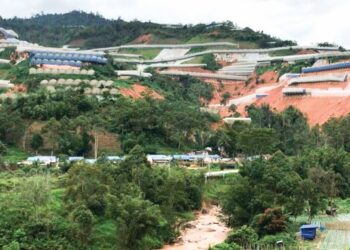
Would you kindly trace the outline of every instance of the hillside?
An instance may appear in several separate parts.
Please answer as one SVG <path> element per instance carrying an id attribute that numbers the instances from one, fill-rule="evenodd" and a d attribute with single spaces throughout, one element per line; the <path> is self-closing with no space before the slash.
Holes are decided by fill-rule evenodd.
<path id="1" fill-rule="evenodd" d="M 261 32 L 256 32 L 248 28 L 241 29 L 229 22 L 223 24 L 215 23 L 208 25 L 203 24 L 178 26 L 171 26 L 139 21 L 126 22 L 121 19 L 113 20 L 106 19 L 99 15 L 88 13 L 75 11 L 65 14 L 45 14 L 37 15 L 27 19 L 18 18 L 8 19 L 0 18 L 0 27 L 16 30 L 22 39 L 25 40 L 47 46 L 61 46 L 69 44 L 83 48 L 93 48 L 115 46 L 133 42 L 143 35 L 148 34 L 152 35 L 152 43 L 176 43 L 216 41 L 228 41 L 242 43 L 242 47 L 275 47 L 295 44 L 291 41 L 285 41 L 272 37 Z"/>
<path id="2" fill-rule="evenodd" d="M 93 250 L 212 249 L 347 249 L 349 244 L 350 182 L 350 51 L 327 43 L 303 47 L 247 28 L 240 28 L 230 22 L 192 25 L 165 25 L 148 22 L 109 20 L 99 15 L 74 11 L 66 14 L 37 15 L 28 19 L 0 19 L 0 248 L 4 250 L 61 249 Z M 300 226 L 312 223 L 327 229 L 318 231 L 314 241 L 304 241 L 297 234 Z M 63 44 L 81 48 L 68 48 Z"/>

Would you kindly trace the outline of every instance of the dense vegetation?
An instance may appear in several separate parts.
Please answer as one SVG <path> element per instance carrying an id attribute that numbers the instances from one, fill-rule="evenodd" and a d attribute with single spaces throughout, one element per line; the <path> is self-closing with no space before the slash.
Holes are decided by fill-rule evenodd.
<path id="1" fill-rule="evenodd" d="M 147 97 L 135 100 L 121 96 L 114 96 L 106 94 L 101 98 L 84 95 L 84 83 L 77 90 L 58 88 L 56 92 L 51 93 L 40 87 L 39 82 L 43 79 L 49 79 L 57 77 L 52 75 L 28 75 L 28 61 L 24 61 L 16 65 L 9 66 L 5 69 L 7 78 L 14 82 L 21 83 L 28 88 L 30 94 L 14 99 L 4 100 L 0 110 L 0 119 L 4 121 L 0 126 L 0 141 L 8 146 L 22 145 L 22 139 L 29 125 L 35 121 L 43 125 L 42 129 L 32 136 L 30 146 L 35 152 L 71 155 L 90 155 L 94 138 L 93 134 L 96 129 L 103 129 L 119 136 L 122 150 L 126 153 L 137 144 L 144 146 L 147 153 L 161 152 L 164 147 L 175 151 L 198 149 L 205 145 L 202 138 L 209 132 L 211 123 L 216 122 L 218 118 L 207 113 L 199 112 L 200 106 L 212 98 L 213 87 L 197 79 L 187 76 L 174 79 L 154 73 L 152 78 L 140 81 L 142 84 L 158 92 L 164 98 L 158 99 Z M 113 67 L 110 63 L 106 66 L 92 66 L 96 72 L 95 76 L 88 76 L 89 79 L 114 79 Z M 131 79 L 126 81 L 115 80 L 115 87 L 120 88 L 129 88 L 136 80 Z M 66 75 L 59 77 L 76 79 L 76 76 Z"/>
<path id="2" fill-rule="evenodd" d="M 109 20 L 97 14 L 74 11 L 66 14 L 43 14 L 34 16 L 30 18 L 20 18 L 4 19 L 0 17 L 0 27 L 9 28 L 14 30 L 19 33 L 21 39 L 47 46 L 62 46 L 66 44 L 70 44 L 88 48 L 97 47 L 105 47 L 115 45 L 119 45 L 131 42 L 143 34 L 152 34 L 155 40 L 155 43 L 164 41 L 181 42 L 185 42 L 192 41 L 196 42 L 216 40 L 227 40 L 246 43 L 251 43 L 263 48 L 268 47 L 288 46 L 296 43 L 289 41 L 285 41 L 272 37 L 261 32 L 256 32 L 248 28 L 240 29 L 229 22 L 221 24 L 212 23 L 211 25 L 200 24 L 192 26 L 185 25 L 175 28 L 149 22 L 142 22 L 138 21 L 126 22 L 121 19 L 113 20 Z"/>
<path id="3" fill-rule="evenodd" d="M 190 173 L 182 169 L 175 168 L 171 169 L 153 168 L 149 165 L 140 146 L 136 146 L 121 164 L 106 164 L 102 158 L 96 166 L 78 164 L 70 167 L 62 164 L 60 170 L 52 168 L 44 168 L 37 166 L 10 172 L 1 171 L 0 220 L 0 245 L 7 249 L 153 249 L 160 248 L 164 242 L 170 242 L 175 239 L 180 222 L 192 217 L 187 213 L 201 207 L 203 178 L 199 172 Z M 67 174 L 62 175 L 68 168 Z"/>
<path id="4" fill-rule="evenodd" d="M 310 222 L 317 215 L 326 211 L 330 213 L 337 208 L 336 200 L 350 198 L 349 180 L 350 172 L 350 149 L 348 143 L 349 116 L 342 118 L 333 118 L 323 125 L 310 128 L 305 117 L 297 110 L 291 107 L 280 113 L 273 113 L 268 106 L 257 107 L 251 105 L 246 109 L 252 119 L 252 125 L 239 124 L 217 131 L 216 142 L 226 154 L 235 155 L 240 153 L 249 156 L 240 168 L 240 173 L 232 180 L 225 183 L 226 188 L 219 193 L 219 200 L 224 210 L 229 216 L 229 224 L 234 227 L 243 226 L 239 231 L 235 231 L 227 238 L 226 243 L 216 246 L 214 250 L 248 248 L 257 244 L 264 246 L 273 245 L 276 241 L 281 240 L 289 247 L 296 246 L 295 232 L 300 224 Z M 295 222 L 295 219 L 302 215 L 306 216 L 306 220 Z M 265 155 L 271 153 L 271 158 Z"/>

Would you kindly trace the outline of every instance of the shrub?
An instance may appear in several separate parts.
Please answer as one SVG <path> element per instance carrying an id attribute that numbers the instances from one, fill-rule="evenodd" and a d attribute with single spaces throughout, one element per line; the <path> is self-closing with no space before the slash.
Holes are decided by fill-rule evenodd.
<path id="1" fill-rule="evenodd" d="M 286 247 L 290 247 L 297 244 L 295 243 L 297 243 L 295 239 L 293 238 L 288 234 L 284 233 L 285 234 L 269 235 L 268 235 L 259 240 L 259 245 L 269 245 L 271 246 L 276 244 L 276 242 L 280 241 L 284 241 L 283 242 Z"/>
<path id="2" fill-rule="evenodd" d="M 231 243 L 235 243 L 242 247 L 255 244 L 258 240 L 258 236 L 254 229 L 248 226 L 244 225 L 239 229 L 238 230 L 231 233 L 230 234 L 227 239 L 226 242 Z"/>
<path id="3" fill-rule="evenodd" d="M 287 217 L 283 215 L 281 208 L 267 208 L 264 213 L 256 216 L 253 223 L 257 229 L 259 235 L 275 234 L 278 233 L 285 231 L 287 226 Z"/>
<path id="4" fill-rule="evenodd" d="M 212 250 L 243 250 L 241 249 L 243 248 L 238 245 L 234 243 L 229 243 L 231 244 L 226 243 L 222 243 L 217 245 L 212 248 L 209 249 Z"/>

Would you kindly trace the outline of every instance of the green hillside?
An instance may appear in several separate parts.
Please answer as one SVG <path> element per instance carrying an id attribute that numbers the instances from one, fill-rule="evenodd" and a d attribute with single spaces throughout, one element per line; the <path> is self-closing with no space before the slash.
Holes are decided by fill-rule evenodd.
<path id="1" fill-rule="evenodd" d="M 284 41 L 261 32 L 256 32 L 249 28 L 240 29 L 235 25 L 230 22 L 221 24 L 213 23 L 209 25 L 203 24 L 178 26 L 176 28 L 150 22 L 145 22 L 135 21 L 127 22 L 121 19 L 113 20 L 106 19 L 97 14 L 75 11 L 65 14 L 46 14 L 36 15 L 30 18 L 20 18 L 4 19 L 0 17 L 0 27 L 12 29 L 19 33 L 21 39 L 47 46 L 62 46 L 68 44 L 78 45 L 85 48 L 102 47 L 131 43 L 140 36 L 146 34 L 152 34 L 153 39 L 151 43 L 163 43 L 224 41 L 228 41 L 241 43 L 243 47 L 250 46 L 255 46 L 264 48 L 269 47 L 274 47 L 295 44 L 291 41 Z"/>

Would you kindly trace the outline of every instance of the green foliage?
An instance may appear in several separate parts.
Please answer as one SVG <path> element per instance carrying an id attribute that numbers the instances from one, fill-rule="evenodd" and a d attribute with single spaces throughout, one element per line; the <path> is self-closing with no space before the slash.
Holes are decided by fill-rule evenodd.
<path id="1" fill-rule="evenodd" d="M 295 44 L 295 42 L 282 40 L 248 28 L 241 29 L 229 22 L 222 24 L 218 24 L 214 23 L 210 25 L 201 24 L 190 26 L 182 25 L 177 28 L 170 28 L 163 25 L 150 22 L 144 22 L 136 21 L 126 22 L 120 18 L 116 20 L 109 20 L 97 14 L 74 11 L 63 14 L 44 14 L 36 15 L 30 18 L 21 19 L 23 18 L 0 19 L 0 26 L 12 29 L 19 33 L 21 39 L 47 46 L 61 47 L 66 44 L 86 48 L 115 46 L 132 42 L 141 35 L 147 34 L 151 34 L 153 43 L 195 42 L 216 41 L 237 41 L 243 44 L 250 43 L 263 48 L 268 47 L 290 46 Z M 215 29 L 215 34 L 212 33 Z"/>
<path id="2" fill-rule="evenodd" d="M 259 244 L 264 245 L 271 246 L 275 246 L 277 241 L 283 241 L 284 245 L 291 248 L 297 244 L 297 242 L 293 236 L 292 238 L 289 234 L 283 233 L 284 234 L 270 235 L 266 236 L 259 240 Z"/>
<path id="3" fill-rule="evenodd" d="M 282 209 L 280 208 L 270 208 L 265 210 L 263 214 L 257 215 L 257 216 L 254 220 L 254 227 L 256 227 L 259 235 L 272 235 L 278 233 L 284 232 L 286 230 L 287 226 L 287 217 L 282 213 Z"/>
<path id="4" fill-rule="evenodd" d="M 256 70 L 257 75 L 261 75 L 268 71 L 277 71 L 279 75 L 280 76 L 281 76 L 286 73 L 301 73 L 302 68 L 305 67 L 309 67 L 313 65 L 315 60 L 311 59 L 310 60 L 297 62 L 293 64 L 286 64 L 281 62 L 277 62 L 273 63 L 269 66 L 258 67 Z M 279 53 L 285 53 L 283 51 Z"/>
<path id="5" fill-rule="evenodd" d="M 38 150 L 40 148 L 44 145 L 43 138 L 40 134 L 34 134 L 31 140 L 31 144 L 30 142 L 31 147 L 35 150 Z"/>
<path id="6" fill-rule="evenodd" d="M 278 139 L 276 134 L 274 130 L 265 128 L 251 128 L 241 132 L 238 137 L 237 140 L 238 147 L 242 150 L 242 152 L 249 156 L 250 155 L 260 155 L 275 152 L 278 143 Z"/>
<path id="7" fill-rule="evenodd" d="M 243 250 L 241 249 L 243 248 L 238 245 L 234 243 L 229 243 L 231 244 L 226 243 L 223 243 L 219 244 L 209 249 L 210 250 Z"/>
<path id="8" fill-rule="evenodd" d="M 246 226 L 243 226 L 239 229 L 230 233 L 226 240 L 226 242 L 231 244 L 234 243 L 240 246 L 245 248 L 246 247 L 251 246 L 256 244 L 258 240 L 258 236 L 254 230 L 254 229 L 249 227 L 245 225 Z"/>
<path id="9" fill-rule="evenodd" d="M 6 48 L 1 52 L 0 53 L 0 59 L 5 59 L 9 60 L 11 55 L 12 55 L 13 51 L 14 53 L 16 49 L 15 47 L 9 47 L 11 48 Z"/>
<path id="10" fill-rule="evenodd" d="M 220 65 L 217 63 L 213 54 L 207 54 L 203 56 L 203 58 L 202 62 L 207 65 L 206 66 L 205 68 L 212 71 L 216 71 L 220 69 Z"/>

